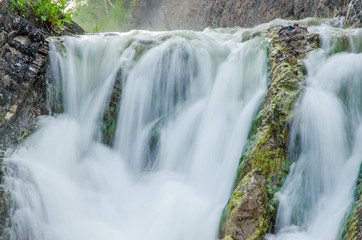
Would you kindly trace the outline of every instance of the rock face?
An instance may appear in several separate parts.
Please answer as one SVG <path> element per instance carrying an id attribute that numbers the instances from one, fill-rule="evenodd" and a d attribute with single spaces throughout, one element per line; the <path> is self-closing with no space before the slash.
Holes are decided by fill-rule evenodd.
<path id="1" fill-rule="evenodd" d="M 268 226 L 263 224 L 267 212 L 265 208 L 267 204 L 267 198 L 265 190 L 265 176 L 260 170 L 254 170 L 244 177 L 235 190 L 228 205 L 227 210 L 228 215 L 226 220 L 226 224 L 223 231 L 228 235 L 225 239 L 247 239 L 251 237 L 255 239 L 260 235 L 260 230 Z"/>
<path id="2" fill-rule="evenodd" d="M 273 219 L 275 215 L 276 201 L 273 195 L 281 186 L 289 170 L 288 147 L 288 134 L 293 115 L 293 107 L 304 85 L 304 69 L 302 61 L 312 50 L 318 47 L 319 39 L 318 35 L 308 33 L 307 29 L 294 24 L 294 26 L 277 26 L 268 30 L 266 36 L 272 40 L 269 62 L 270 72 L 270 85 L 265 98 L 254 122 L 240 162 L 235 189 L 225 209 L 220 225 L 220 237 L 226 239 L 241 240 L 262 239 L 266 232 L 271 230 Z"/>
<path id="3" fill-rule="evenodd" d="M 46 103 L 47 94 L 46 93 L 46 75 L 48 51 L 48 44 L 46 40 L 51 34 L 38 22 L 33 18 L 26 19 L 11 12 L 8 0 L 0 0 L 0 166 L 4 157 L 4 152 L 8 147 L 17 145 L 25 138 L 33 132 L 36 126 L 36 118 L 41 115 L 48 114 L 49 110 Z M 1 187 L 0 190 L 0 239 L 6 239 L 4 232 L 7 216 L 6 197 Z M 71 34 L 75 33 L 80 34 L 84 33 L 82 29 L 74 23 L 70 24 L 63 33 L 65 34 Z M 0 170 L 0 181 L 2 181 L 3 174 Z"/>
<path id="4" fill-rule="evenodd" d="M 134 9 L 128 29 L 167 30 L 190 29 L 201 30 L 207 26 L 206 8 L 208 4 L 209 0 L 187 0 L 189 1 L 181 0 L 138 0 Z"/>
<path id="5" fill-rule="evenodd" d="M 157 30 L 169 30 L 186 29 L 201 30 L 208 26 L 217 27 L 232 27 L 236 26 L 247 27 L 252 27 L 262 23 L 265 23 L 277 18 L 291 19 L 295 20 L 310 17 L 333 18 L 338 16 L 342 16 L 346 17 L 346 27 L 362 27 L 362 5 L 361 0 L 297 0 L 293 1 L 285 0 L 260 0 L 256 1 L 248 0 L 158 0 L 139 0 L 132 16 L 132 20 L 129 28 Z"/>
<path id="6" fill-rule="evenodd" d="M 5 150 L 8 146 L 16 144 L 29 134 L 35 126 L 35 120 L 37 116 L 48 113 L 48 109 L 46 109 L 46 85 L 45 76 L 47 64 L 48 48 L 48 44 L 46 38 L 51 35 L 44 27 L 33 18 L 27 20 L 11 12 L 8 0 L 0 0 L 0 106 L 0 150 Z M 80 33 L 84 33 L 78 25 L 74 24 L 68 26 L 68 30 L 64 31 L 65 34 Z"/>
<path id="7" fill-rule="evenodd" d="M 346 26 L 351 27 L 357 28 L 361 28 L 362 26 L 362 1 L 360 0 L 353 0 L 349 2 L 346 20 Z"/>
<path id="8" fill-rule="evenodd" d="M 281 186 L 289 170 L 288 147 L 288 134 L 293 115 L 293 107 L 304 85 L 304 69 L 302 61 L 312 50 L 318 47 L 318 35 L 310 34 L 305 27 L 296 26 L 277 26 L 270 29 L 264 35 L 271 39 L 269 66 L 270 70 L 270 84 L 267 94 L 254 122 L 248 138 L 248 142 L 241 158 L 234 191 L 225 209 L 220 226 L 220 237 L 229 240 L 260 239 L 272 228 L 276 205 L 274 194 Z M 8 0 L 0 0 L 0 163 L 3 158 L 5 149 L 20 142 L 32 132 L 36 126 L 35 120 L 39 115 L 48 114 L 45 74 L 47 66 L 48 45 L 45 39 L 52 34 L 40 26 L 34 19 L 29 21 L 11 12 Z M 338 15 L 347 16 L 346 26 L 362 27 L 362 5 L 361 0 L 344 1 L 340 0 L 320 0 L 292 1 L 280 0 L 260 1 L 200 0 L 181 1 L 173 0 L 139 0 L 134 12 L 133 27 L 150 28 L 151 30 L 188 28 L 200 29 L 209 25 L 224 27 L 235 26 L 249 27 L 278 17 L 298 19 L 310 16 L 331 17 Z M 343 240 L 362 239 L 362 208 L 361 179 L 357 186 L 356 202 L 344 234 Z M 116 81 L 115 91 L 103 121 L 110 124 L 105 126 L 104 142 L 111 145 L 112 141 L 116 106 L 111 102 L 117 102 L 121 95 L 120 82 Z M 0 240 L 2 236 L 7 216 L 5 195 L 0 188 Z M 73 25 L 73 33 L 83 33 L 80 29 Z M 253 37 L 253 33 L 245 33 L 244 40 Z"/>
<path id="9" fill-rule="evenodd" d="M 34 119 L 41 114 L 46 112 L 45 105 L 45 82 L 44 77 L 48 47 L 45 38 L 49 35 L 37 28 L 21 17 L 10 12 L 8 1 L 4 0 L 0 0 L 0 85 L 0 148 L 4 150 L 11 144 L 16 143 L 17 139 L 25 134 L 26 136 L 26 128 L 30 126 Z M 35 107 L 34 104 L 40 104 Z"/>
<path id="10" fill-rule="evenodd" d="M 305 0 L 301 1 L 275 0 L 244 1 L 215 0 L 209 6 L 209 10 L 208 21 L 211 23 L 216 22 L 219 27 L 230 27 L 234 26 L 251 27 L 263 23 L 268 22 L 276 18 L 293 19 L 300 19 L 308 17 L 321 17 L 332 18 L 338 16 L 345 16 L 347 11 L 348 1 L 342 0 Z"/>

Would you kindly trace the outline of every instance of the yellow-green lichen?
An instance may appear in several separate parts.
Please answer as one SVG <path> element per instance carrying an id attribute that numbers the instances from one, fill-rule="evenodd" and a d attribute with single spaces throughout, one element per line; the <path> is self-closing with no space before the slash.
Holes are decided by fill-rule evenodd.
<path id="1" fill-rule="evenodd" d="M 294 105 L 298 98 L 300 93 L 305 85 L 304 78 L 306 71 L 302 61 L 301 61 L 310 51 L 318 46 L 318 35 L 310 34 L 303 28 L 298 29 L 299 33 L 304 34 L 303 39 L 296 48 L 283 41 L 282 37 L 280 33 L 286 27 L 274 27 L 266 36 L 270 38 L 269 65 L 269 78 L 270 80 L 267 93 L 254 120 L 244 149 L 241 157 L 237 172 L 237 176 L 234 184 L 235 189 L 225 209 L 226 215 L 220 225 L 221 232 L 232 239 L 239 239 L 256 240 L 262 238 L 271 227 L 271 220 L 275 214 L 278 202 L 274 195 L 281 187 L 286 177 L 289 170 L 290 162 L 288 158 L 288 132 L 294 115 L 293 111 Z M 250 191 L 255 191 L 251 184 L 249 175 L 257 170 L 264 179 L 263 189 L 264 193 L 262 201 L 255 201 L 250 199 Z M 251 214 L 241 213 L 247 204 L 247 201 L 251 201 L 258 206 L 258 211 Z M 253 232 L 247 226 L 251 216 Z M 260 189 L 259 185 L 256 189 Z"/>
<path id="2" fill-rule="evenodd" d="M 221 240 L 235 240 L 229 235 L 225 237 Z"/>
<path id="3" fill-rule="evenodd" d="M 359 171 L 359 175 L 356 182 L 356 187 L 354 195 L 355 203 L 352 209 L 350 216 L 349 216 L 343 232 L 343 240 L 351 240 L 362 239 L 362 163 Z"/>

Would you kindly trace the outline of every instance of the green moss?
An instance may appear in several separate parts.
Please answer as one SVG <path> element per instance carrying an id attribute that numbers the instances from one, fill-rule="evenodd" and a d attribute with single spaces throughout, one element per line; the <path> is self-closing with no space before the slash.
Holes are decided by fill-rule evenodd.
<path id="1" fill-rule="evenodd" d="M 343 236 L 343 240 L 350 240 L 361 239 L 362 237 L 362 163 L 360 166 L 359 175 L 356 182 L 356 188 L 354 193 L 354 197 L 355 203 L 353 204 L 351 213 L 348 218 L 344 228 L 342 236 Z"/>
<path id="2" fill-rule="evenodd" d="M 246 239 L 247 240 L 258 240 L 262 238 L 268 230 L 270 220 L 269 213 L 265 212 L 264 211 L 263 217 L 259 222 L 259 228 L 255 231 L 253 235 Z"/>
<path id="3" fill-rule="evenodd" d="M 356 186 L 357 186 L 354 192 L 354 196 L 355 200 L 359 199 L 362 200 L 362 163 L 360 166 L 359 173 L 358 177 L 356 181 Z"/>
<path id="4" fill-rule="evenodd" d="M 230 218 L 232 219 L 237 208 L 241 203 L 244 193 L 248 183 L 249 183 L 250 179 L 249 175 L 247 175 L 240 181 L 238 185 L 233 192 L 231 197 L 230 198 L 226 207 L 226 215 L 230 217 L 227 218 L 231 219 Z"/>
<path id="5" fill-rule="evenodd" d="M 150 49 L 155 45 L 155 42 L 151 41 L 138 41 L 138 42 L 132 45 L 133 50 L 135 51 L 135 55 L 134 60 L 137 61 Z"/>
<path id="6" fill-rule="evenodd" d="M 112 94 L 107 107 L 103 115 L 103 119 L 100 130 L 102 135 L 102 142 L 110 146 L 113 146 L 114 136 L 117 124 L 118 110 L 121 97 L 122 93 L 121 85 L 122 77 L 122 69 L 120 69 L 117 74 L 115 82 L 113 87 Z"/>
<path id="7" fill-rule="evenodd" d="M 225 237 L 221 240 L 235 240 L 229 235 Z"/>
<path id="8" fill-rule="evenodd" d="M 229 201 L 229 203 L 227 208 L 227 212 L 230 214 L 233 210 L 233 209 L 239 205 L 240 205 L 241 200 L 243 196 L 243 194 L 240 189 L 236 189 L 233 193 Z M 242 185 L 242 182 L 241 183 Z"/>
<path id="9" fill-rule="evenodd" d="M 300 44 L 297 50 L 285 43 L 281 41 L 278 35 L 280 28 L 276 27 L 277 28 L 266 36 L 271 38 L 269 62 L 269 78 L 270 80 L 267 93 L 254 120 L 244 149 L 241 157 L 237 172 L 237 176 L 234 184 L 235 189 L 228 203 L 226 220 L 225 224 L 220 224 L 224 229 L 228 229 L 236 224 L 231 221 L 238 221 L 234 217 L 243 198 L 246 191 L 248 175 L 254 170 L 259 170 L 266 180 L 265 187 L 266 202 L 258 202 L 260 211 L 258 218 L 259 223 L 248 239 L 258 239 L 263 237 L 267 231 L 271 229 L 278 204 L 278 200 L 274 197 L 276 192 L 281 188 L 289 171 L 290 163 L 288 159 L 288 137 L 289 127 L 292 123 L 294 114 L 293 110 L 300 93 L 305 85 L 304 78 L 306 71 L 301 59 L 307 55 L 306 49 L 312 49 L 318 46 L 318 39 L 317 35 L 307 34 L 308 36 Z M 223 231 L 236 239 L 233 233 Z M 298 50 L 298 54 L 294 53 Z"/>
<path id="10" fill-rule="evenodd" d="M 226 222 L 227 216 L 227 211 L 228 203 L 224 208 L 222 214 L 219 224 L 219 237 L 223 236 L 224 234 L 224 227 Z"/>
<path id="11" fill-rule="evenodd" d="M 333 40 L 331 41 L 330 45 L 330 49 L 329 54 L 332 55 L 341 52 L 349 52 L 351 51 L 351 47 L 350 40 L 348 36 L 344 34 L 340 34 L 339 36 L 335 36 Z"/>
<path id="12" fill-rule="evenodd" d="M 349 217 L 347 221 L 346 225 L 343 231 L 343 240 L 350 240 L 361 239 L 358 237 L 362 237 L 362 231 L 361 227 L 362 225 L 360 217 L 360 214 L 362 214 L 362 197 L 361 199 L 358 203 L 353 209 L 352 213 Z"/>
<path id="13" fill-rule="evenodd" d="M 22 133 L 17 139 L 17 143 L 20 144 L 24 142 L 32 133 L 33 132 L 29 129 L 21 129 Z"/>

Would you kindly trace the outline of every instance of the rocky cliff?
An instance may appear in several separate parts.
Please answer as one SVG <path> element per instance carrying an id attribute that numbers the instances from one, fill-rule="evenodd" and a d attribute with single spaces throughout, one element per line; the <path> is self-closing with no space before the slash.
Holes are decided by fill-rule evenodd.
<path id="1" fill-rule="evenodd" d="M 149 1 L 143 0 L 139 0 L 133 14 L 132 21 L 129 27 L 131 28 L 157 30 L 165 30 L 190 29 L 199 30 L 209 26 L 216 27 L 232 27 L 236 26 L 247 27 L 252 27 L 262 23 L 265 23 L 277 18 L 292 19 L 302 19 L 308 17 L 319 17 L 323 18 L 346 17 L 346 27 L 362 27 L 362 4 L 360 0 L 298 0 L 294 1 L 282 0 L 264 0 L 252 1 L 248 0 L 244 1 L 240 0 L 233 1 L 229 0 L 191 0 L 187 1 L 165 0 L 153 0 Z"/>
<path id="2" fill-rule="evenodd" d="M 0 0 L 0 106 L 0 150 L 4 150 L 11 145 L 16 144 L 29 134 L 35 126 L 35 120 L 37 116 L 49 113 L 46 104 L 46 74 L 48 50 L 48 45 L 46 38 L 53 34 L 34 17 L 32 17 L 30 13 L 26 19 L 10 11 L 10 3 L 6 0 Z M 74 23 L 65 27 L 62 34 L 79 34 L 84 33 L 82 29 Z"/>
<path id="3" fill-rule="evenodd" d="M 171 0 L 138 0 L 132 14 L 131 22 L 128 27 L 130 29 L 138 29 L 161 30 L 172 30 L 187 29 L 202 30 L 208 25 L 207 20 L 207 15 L 206 11 L 209 0 L 191 0 L 187 1 Z"/>
<path id="4" fill-rule="evenodd" d="M 10 11 L 10 5 L 8 0 L 0 0 L 0 165 L 5 155 L 5 150 L 20 143 L 36 129 L 36 118 L 41 115 L 50 113 L 46 102 L 47 95 L 46 76 L 48 53 L 48 43 L 45 39 L 55 33 L 50 33 L 37 19 L 29 14 L 26 19 Z M 6 239 L 5 231 L 7 214 L 6 196 L 0 187 L 0 239 Z M 82 29 L 74 23 L 65 26 L 62 34 L 80 34 L 84 33 Z M 3 174 L 0 170 L 0 181 L 2 181 Z"/>

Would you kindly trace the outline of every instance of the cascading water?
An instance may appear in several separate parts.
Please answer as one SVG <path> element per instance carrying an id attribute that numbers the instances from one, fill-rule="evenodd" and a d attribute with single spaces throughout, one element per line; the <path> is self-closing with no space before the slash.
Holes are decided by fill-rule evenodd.
<path id="1" fill-rule="evenodd" d="M 307 84 L 308 84 L 297 108 L 291 135 L 291 150 L 296 156 L 284 186 L 278 195 L 280 201 L 276 224 L 277 234 L 269 236 L 266 239 L 295 240 L 335 240 L 340 239 L 345 221 L 353 200 L 353 189 L 361 163 L 362 149 L 362 59 L 361 49 L 362 30 L 345 31 L 328 28 L 318 28 L 313 30 L 319 32 L 322 38 L 322 48 L 312 53 L 306 61 L 306 65 L 308 73 Z M 338 52 L 343 50 L 348 52 Z"/>
<path id="2" fill-rule="evenodd" d="M 255 112 L 266 90 L 267 82 L 267 54 L 265 40 L 258 38 L 240 43 L 242 30 L 232 33 L 178 31 L 169 33 L 133 32 L 125 34 L 111 34 L 76 37 L 67 37 L 51 43 L 51 66 L 55 75 L 59 77 L 57 88 L 61 89 L 64 113 L 54 117 L 43 117 L 38 124 L 40 128 L 24 145 L 5 160 L 6 171 L 5 187 L 10 193 L 13 205 L 10 211 L 11 220 L 9 228 L 10 239 L 57 240 L 98 240 L 124 239 L 171 240 L 216 239 L 220 216 L 229 196 L 238 162 Z M 103 145 L 99 131 L 103 115 L 108 105 L 115 79 L 120 70 L 122 74 L 122 96 L 113 148 Z"/>
<path id="3" fill-rule="evenodd" d="M 49 240 L 98 240 L 126 239 L 137 240 L 172 240 L 217 239 L 218 226 L 222 211 L 229 197 L 236 170 L 252 120 L 267 87 L 267 49 L 265 40 L 257 38 L 241 43 L 240 39 L 245 30 L 207 30 L 201 33 L 182 31 L 164 33 L 135 31 L 123 34 L 109 34 L 53 39 L 50 44 L 50 66 L 56 80 L 54 88 L 48 91 L 60 90 L 64 113 L 39 119 L 39 129 L 17 150 L 5 159 L 5 190 L 9 192 L 11 203 L 8 233 L 10 239 Z M 354 184 L 361 163 L 362 149 L 362 35 L 361 31 L 344 31 L 327 27 L 310 27 L 309 31 L 321 33 L 323 48 L 313 52 L 306 61 L 308 75 L 307 86 L 297 106 L 291 133 L 290 149 L 295 159 L 284 186 L 277 195 L 280 201 L 274 235 L 269 235 L 266 239 L 295 240 L 339 240 L 351 204 Z M 111 148 L 102 143 L 103 117 L 108 108 L 116 80 L 121 75 L 122 92 L 114 140 Z"/>

